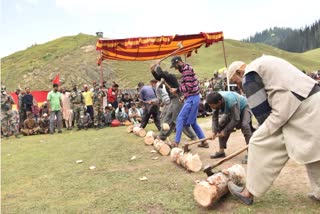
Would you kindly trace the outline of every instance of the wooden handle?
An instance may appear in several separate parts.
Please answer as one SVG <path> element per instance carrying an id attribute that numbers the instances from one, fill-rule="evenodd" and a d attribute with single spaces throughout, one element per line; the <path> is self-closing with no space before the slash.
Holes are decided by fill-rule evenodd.
<path id="1" fill-rule="evenodd" d="M 239 150 L 226 157 L 222 159 L 216 163 L 212 165 L 212 168 L 214 168 L 229 160 L 243 152 L 248 149 L 248 145 L 246 145 L 246 146 Z"/>
<path id="2" fill-rule="evenodd" d="M 200 142 L 212 139 L 212 137 L 207 137 L 202 139 L 201 139 L 194 141 L 193 141 L 189 143 L 185 144 L 185 145 L 189 146 L 187 145 L 192 145 Z"/>

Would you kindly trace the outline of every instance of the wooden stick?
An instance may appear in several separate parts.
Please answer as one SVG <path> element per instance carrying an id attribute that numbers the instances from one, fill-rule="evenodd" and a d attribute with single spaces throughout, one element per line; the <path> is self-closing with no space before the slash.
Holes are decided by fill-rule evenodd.
<path id="1" fill-rule="evenodd" d="M 241 149 L 222 159 L 211 166 L 213 168 L 214 168 L 229 160 L 243 152 L 248 149 L 248 145 L 247 145 Z"/>

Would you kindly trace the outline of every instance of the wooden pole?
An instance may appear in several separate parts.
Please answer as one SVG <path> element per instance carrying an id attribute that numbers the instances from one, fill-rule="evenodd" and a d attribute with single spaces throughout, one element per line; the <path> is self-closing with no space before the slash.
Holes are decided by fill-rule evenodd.
<path id="1" fill-rule="evenodd" d="M 225 67 L 228 68 L 226 57 L 225 47 L 224 44 L 224 39 L 222 42 L 223 51 L 224 59 Z M 227 88 L 229 92 L 230 90 L 230 86 L 228 76 L 227 74 Z"/>

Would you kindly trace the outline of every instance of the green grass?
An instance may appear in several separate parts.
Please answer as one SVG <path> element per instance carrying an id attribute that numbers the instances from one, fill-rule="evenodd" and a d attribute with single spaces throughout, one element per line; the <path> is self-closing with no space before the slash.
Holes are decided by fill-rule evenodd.
<path id="1" fill-rule="evenodd" d="M 2 177 L 1 208 L 3 213 L 132 213 L 316 213 L 320 210 L 318 205 L 308 200 L 305 196 L 291 195 L 289 191 L 285 193 L 273 188 L 262 198 L 257 200 L 253 206 L 248 207 L 241 204 L 229 195 L 223 199 L 216 205 L 209 209 L 205 209 L 198 206 L 193 198 L 194 180 L 206 178 L 203 173 L 189 173 L 170 161 L 170 158 L 151 153 L 152 147 L 144 145 L 143 140 L 131 134 L 127 134 L 125 126 L 119 128 L 106 128 L 98 131 L 92 130 L 78 132 L 74 131 L 61 134 L 24 137 L 17 139 L 2 140 L 1 156 L 2 166 L 1 171 Z M 141 176 L 146 176 L 148 181 L 139 181 Z M 96 165 L 96 170 L 89 170 L 90 165 Z M 150 160 L 154 156 L 159 156 L 159 160 Z M 83 164 L 76 164 L 76 160 L 83 160 Z M 129 160 L 134 154 L 137 158 L 131 161 Z M 149 128 L 154 128 L 152 123 Z"/>
<path id="2" fill-rule="evenodd" d="M 79 34 L 75 36 L 64 37 L 39 45 L 35 45 L 22 51 L 17 52 L 2 59 L 2 69 L 1 76 L 2 80 L 9 90 L 15 90 L 20 84 L 20 87 L 30 86 L 35 90 L 46 90 L 51 89 L 51 81 L 58 72 L 62 80 L 67 87 L 71 87 L 72 81 L 79 84 L 90 83 L 94 80 L 99 80 L 99 69 L 95 62 L 99 56 L 98 52 L 94 50 L 87 52 L 80 48 L 89 45 L 95 46 L 97 38 L 91 35 Z M 248 63 L 263 54 L 275 55 L 283 58 L 292 63 L 300 69 L 308 72 L 320 69 L 320 49 L 316 49 L 305 53 L 291 53 L 263 44 L 246 43 L 234 40 L 226 39 L 225 45 L 227 60 L 229 64 L 235 60 L 241 60 Z M 108 61 L 103 62 L 103 70 L 105 79 L 110 83 L 114 80 L 120 83 L 120 88 L 131 88 L 135 86 L 141 81 L 149 81 L 152 77 L 149 71 L 150 61 L 142 62 Z M 187 59 L 195 69 L 197 74 L 200 78 L 211 78 L 215 70 L 224 67 L 224 62 L 221 42 L 206 48 L 203 47 L 198 50 L 198 54 L 193 53 L 192 57 Z M 167 59 L 162 65 L 171 72 L 177 72 L 169 69 L 170 59 Z"/>

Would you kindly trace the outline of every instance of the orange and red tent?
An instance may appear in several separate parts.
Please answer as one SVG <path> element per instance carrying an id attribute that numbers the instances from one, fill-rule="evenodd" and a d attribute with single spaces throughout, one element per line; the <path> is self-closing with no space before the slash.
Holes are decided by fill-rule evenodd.
<path id="1" fill-rule="evenodd" d="M 102 38 L 98 39 L 96 46 L 96 50 L 101 51 L 101 56 L 98 62 L 99 66 L 104 59 L 114 60 L 133 61 L 138 61 L 153 60 L 162 58 L 166 56 L 174 51 L 178 49 L 178 44 L 181 43 L 184 47 L 175 54 L 178 55 L 185 55 L 190 56 L 194 50 L 196 52 L 203 44 L 206 47 L 208 47 L 214 43 L 224 40 L 223 32 L 215 32 L 213 33 L 205 33 L 186 35 L 165 36 L 153 37 L 145 37 L 122 39 L 104 39 Z"/>

